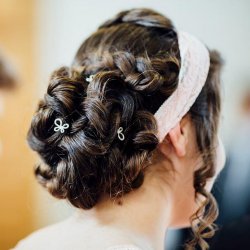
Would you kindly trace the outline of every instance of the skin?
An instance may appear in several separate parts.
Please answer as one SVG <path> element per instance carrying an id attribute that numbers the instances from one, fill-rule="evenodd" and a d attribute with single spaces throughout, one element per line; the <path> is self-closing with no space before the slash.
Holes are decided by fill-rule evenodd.
<path id="1" fill-rule="evenodd" d="M 127 194 L 123 198 L 111 200 L 109 197 L 104 197 L 96 206 L 89 210 L 83 210 L 77 209 L 76 213 L 69 219 L 41 230 L 30 237 L 19 247 L 14 248 L 18 250 L 27 249 L 35 249 L 43 243 L 50 242 L 57 242 L 56 249 L 65 249 L 65 237 L 72 248 L 78 239 L 79 246 L 84 244 L 84 249 L 88 249 L 92 250 L 101 249 L 114 245 L 131 244 L 145 250 L 160 250 L 164 249 L 164 241 L 166 232 L 170 228 L 181 228 L 190 226 L 189 217 L 198 209 L 199 205 L 195 200 L 194 196 L 195 192 L 193 185 L 193 174 L 195 170 L 201 166 L 201 159 L 196 142 L 195 129 L 188 114 L 169 132 L 169 133 L 155 151 L 152 163 L 146 170 L 144 182 L 140 188 Z M 219 162 L 219 166 L 216 175 L 208 182 L 207 189 L 210 191 L 214 181 L 224 164 L 223 160 Z M 223 151 L 218 151 L 219 154 L 223 154 Z M 74 249 L 82 249 L 76 247 Z"/>

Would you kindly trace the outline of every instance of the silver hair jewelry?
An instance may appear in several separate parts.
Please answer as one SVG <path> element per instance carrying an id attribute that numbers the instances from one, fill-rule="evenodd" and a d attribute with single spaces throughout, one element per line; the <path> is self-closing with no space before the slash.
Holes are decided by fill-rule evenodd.
<path id="1" fill-rule="evenodd" d="M 67 129 L 69 128 L 69 124 L 68 123 L 64 123 L 64 125 L 62 119 L 58 118 L 56 119 L 55 119 L 54 123 L 56 126 L 54 127 L 54 131 L 56 132 L 61 131 L 59 132 L 64 133 L 66 128 Z"/>
<path id="2" fill-rule="evenodd" d="M 122 134 L 123 128 L 124 127 L 119 127 L 118 131 L 117 129 L 118 138 L 122 141 L 126 138 L 125 137 L 123 133 Z"/>
<path id="3" fill-rule="evenodd" d="M 87 83 L 88 82 L 91 82 L 93 79 L 94 75 L 88 75 L 90 76 L 86 78 Z"/>

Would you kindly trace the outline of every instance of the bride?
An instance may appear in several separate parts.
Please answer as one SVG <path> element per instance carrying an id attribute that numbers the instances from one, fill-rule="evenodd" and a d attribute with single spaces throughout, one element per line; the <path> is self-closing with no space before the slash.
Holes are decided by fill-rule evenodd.
<path id="1" fill-rule="evenodd" d="M 222 61 L 218 52 L 209 50 L 200 40 L 185 32 L 177 30 L 167 17 L 151 9 L 137 8 L 121 12 L 101 25 L 80 46 L 70 67 L 62 67 L 52 73 L 44 98 L 40 102 L 32 120 L 28 135 L 28 142 L 31 148 L 41 156 L 41 164 L 35 168 L 36 178 L 52 195 L 60 199 L 67 199 L 75 209 L 75 213 L 69 218 L 63 221 L 36 231 L 16 244 L 15 250 L 64 249 L 82 250 L 113 249 L 124 249 L 133 250 L 146 249 L 163 250 L 165 236 L 169 228 L 177 228 L 192 227 L 193 237 L 186 245 L 186 249 L 197 249 L 197 244 L 203 249 L 209 248 L 206 238 L 212 238 L 216 227 L 214 222 L 218 214 L 217 204 L 210 191 L 215 180 L 224 165 L 225 155 L 218 133 L 221 106 L 220 91 L 220 73 Z M 79 23 L 79 29 L 85 25 Z"/>

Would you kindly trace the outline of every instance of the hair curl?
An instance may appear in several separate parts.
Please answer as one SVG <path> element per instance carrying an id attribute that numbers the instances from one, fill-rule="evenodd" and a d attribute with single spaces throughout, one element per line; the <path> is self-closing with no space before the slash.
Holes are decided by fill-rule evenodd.
<path id="1" fill-rule="evenodd" d="M 51 76 L 47 92 L 39 104 L 28 133 L 28 143 L 33 150 L 39 153 L 44 163 L 36 167 L 35 172 L 37 179 L 55 197 L 68 199 L 74 206 L 85 209 L 91 209 L 105 193 L 112 197 L 118 197 L 142 185 L 144 176 L 144 169 L 150 165 L 151 157 L 158 143 L 156 135 L 157 129 L 154 113 L 164 101 L 173 93 L 177 86 L 180 66 L 180 55 L 177 34 L 172 22 L 164 16 L 150 9 L 143 8 L 129 10 L 118 13 L 115 17 L 105 22 L 89 37 L 85 40 L 77 52 L 71 67 L 63 67 L 55 71 Z M 199 218 L 198 226 L 193 224 L 194 238 L 186 247 L 192 250 L 197 243 L 205 250 L 208 246 L 204 238 L 212 236 L 214 229 L 213 222 L 217 216 L 217 209 L 216 202 L 211 194 L 206 192 L 204 188 L 207 179 L 214 175 L 214 152 L 213 147 L 218 126 L 220 107 L 219 78 L 219 70 L 221 63 L 218 53 L 210 52 L 211 62 L 208 78 L 204 87 L 195 103 L 189 111 L 197 130 L 197 142 L 204 159 L 204 166 L 195 173 L 194 185 L 196 192 L 206 197 L 206 201 L 198 212 L 209 206 L 208 212 L 201 218 L 197 212 L 192 220 Z M 71 126 L 63 134 L 53 131 L 55 118 L 61 118 Z M 125 140 L 121 142 L 117 137 L 117 130 L 121 125 L 124 129 Z M 90 74 L 95 74 L 93 81 L 87 83 L 86 79 Z M 203 233 L 206 228 L 209 232 Z"/>

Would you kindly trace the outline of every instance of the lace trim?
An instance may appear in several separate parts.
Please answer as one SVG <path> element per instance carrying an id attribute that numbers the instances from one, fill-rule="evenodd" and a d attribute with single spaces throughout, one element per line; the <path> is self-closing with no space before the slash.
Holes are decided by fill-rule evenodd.
<path id="1" fill-rule="evenodd" d="M 178 39 L 180 51 L 181 59 L 181 66 L 179 76 L 179 80 L 177 89 L 174 92 L 159 108 L 154 115 L 156 119 L 158 127 L 158 134 L 157 136 L 161 143 L 167 134 L 182 118 L 188 111 L 194 103 L 206 81 L 210 63 L 209 53 L 206 47 L 197 39 L 193 36 L 185 32 L 180 31 L 178 34 Z"/>

